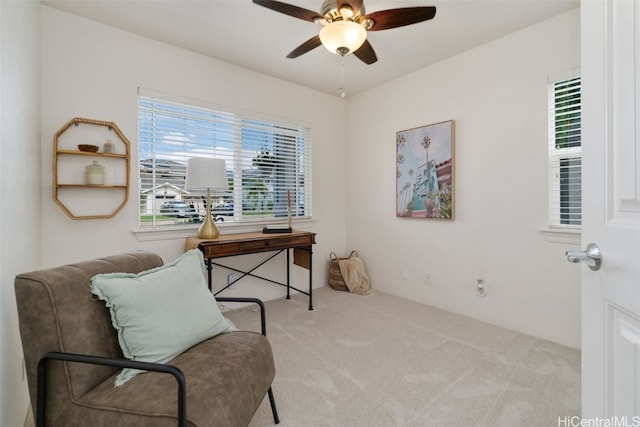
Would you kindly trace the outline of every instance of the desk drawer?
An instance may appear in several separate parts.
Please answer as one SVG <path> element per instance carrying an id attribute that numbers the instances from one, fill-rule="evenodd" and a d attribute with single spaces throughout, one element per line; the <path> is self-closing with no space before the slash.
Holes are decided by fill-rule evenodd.
<path id="1" fill-rule="evenodd" d="M 205 258 L 215 258 L 261 252 L 274 250 L 285 249 L 289 247 L 288 242 L 284 242 L 269 240 L 260 240 L 226 242 L 218 244 L 204 246 L 203 251 Z"/>
<path id="2" fill-rule="evenodd" d="M 240 242 L 239 245 L 240 250 L 246 251 L 246 252 L 277 249 L 284 248 L 288 247 L 288 238 L 286 242 L 279 239 L 270 239 L 268 240 L 254 240 L 250 241 Z"/>
<path id="3" fill-rule="evenodd" d="M 248 241 L 239 242 L 239 249 L 247 252 L 252 251 L 256 251 L 273 250 L 290 248 L 298 246 L 309 246 L 315 242 L 307 236 L 284 236 L 276 238 L 259 239 Z"/>
<path id="4" fill-rule="evenodd" d="M 205 258 L 215 258 L 261 252 L 278 250 L 297 247 L 309 247 L 315 243 L 315 234 L 310 233 L 300 234 L 272 235 L 266 236 L 260 235 L 256 238 L 255 234 L 245 238 L 231 235 L 228 237 L 213 241 L 202 242 L 199 247 L 203 252 Z M 233 241 L 231 236 L 235 237 Z"/>

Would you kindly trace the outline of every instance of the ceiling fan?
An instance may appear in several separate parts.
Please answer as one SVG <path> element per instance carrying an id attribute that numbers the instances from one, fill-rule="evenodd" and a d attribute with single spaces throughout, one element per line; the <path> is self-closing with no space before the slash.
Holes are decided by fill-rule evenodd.
<path id="1" fill-rule="evenodd" d="M 288 54 L 286 58 L 295 58 L 323 44 L 331 52 L 342 56 L 351 53 L 367 64 L 372 64 L 377 61 L 377 57 L 371 45 L 367 40 L 367 31 L 379 31 L 413 24 L 434 18 L 436 11 L 435 6 L 411 7 L 389 9 L 366 14 L 362 0 L 323 0 L 320 13 L 283 2 L 272 0 L 253 0 L 253 3 L 293 17 L 322 25 L 319 34 L 307 40 Z"/>

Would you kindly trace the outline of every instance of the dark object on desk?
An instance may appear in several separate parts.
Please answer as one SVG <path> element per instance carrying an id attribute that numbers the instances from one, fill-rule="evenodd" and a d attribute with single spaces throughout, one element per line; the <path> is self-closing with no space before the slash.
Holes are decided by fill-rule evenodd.
<path id="1" fill-rule="evenodd" d="M 292 228 L 287 226 L 265 226 L 267 227 L 263 227 L 263 233 L 267 234 L 286 233 L 290 233 L 292 232 Z"/>

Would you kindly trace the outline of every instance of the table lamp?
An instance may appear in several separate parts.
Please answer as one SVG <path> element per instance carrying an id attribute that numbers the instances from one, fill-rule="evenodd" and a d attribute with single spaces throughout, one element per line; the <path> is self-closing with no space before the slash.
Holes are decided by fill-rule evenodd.
<path id="1" fill-rule="evenodd" d="M 198 234 L 198 238 L 203 239 L 217 239 L 220 233 L 211 217 L 211 201 L 210 190 L 224 190 L 228 189 L 228 184 L 225 160 L 221 159 L 207 158 L 190 158 L 187 162 L 187 167 L 185 189 L 189 191 L 203 190 L 207 189 L 206 208 L 206 214 L 204 222 L 200 226 Z"/>

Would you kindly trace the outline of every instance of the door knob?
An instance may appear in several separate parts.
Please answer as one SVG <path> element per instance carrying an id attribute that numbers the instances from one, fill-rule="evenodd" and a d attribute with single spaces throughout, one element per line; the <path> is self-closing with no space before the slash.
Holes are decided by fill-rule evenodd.
<path id="1" fill-rule="evenodd" d="M 586 264 L 591 270 L 599 270 L 602 262 L 602 253 L 600 249 L 597 245 L 593 243 L 589 243 L 587 246 L 586 251 L 567 251 L 565 254 L 568 261 L 575 263 L 582 262 Z"/>

